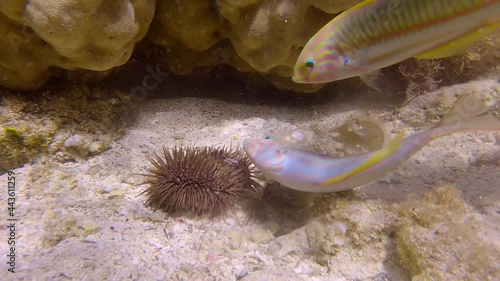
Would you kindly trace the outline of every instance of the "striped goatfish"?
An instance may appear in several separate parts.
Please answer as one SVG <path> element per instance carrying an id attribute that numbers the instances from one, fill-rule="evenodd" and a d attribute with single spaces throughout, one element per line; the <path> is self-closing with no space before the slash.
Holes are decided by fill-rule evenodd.
<path id="1" fill-rule="evenodd" d="M 431 59 L 452 56 L 464 51 L 473 44 L 496 31 L 500 26 L 500 0 L 367 0 L 345 11 L 331 21 L 312 37 L 301 52 L 295 65 L 292 80 L 298 83 L 324 83 L 358 76 L 371 87 L 378 89 L 375 79 L 379 69 L 395 64 L 411 57 Z"/>
<path id="2" fill-rule="evenodd" d="M 356 156 L 344 158 L 333 158 L 327 155 L 315 152 L 285 141 L 276 141 L 270 138 L 245 140 L 243 147 L 248 156 L 257 168 L 268 177 L 290 188 L 301 191 L 319 193 L 336 192 L 351 189 L 382 177 L 389 172 L 393 170 L 404 160 L 410 157 L 431 141 L 437 138 L 454 133 L 482 131 L 500 131 L 500 120 L 487 113 L 489 109 L 484 103 L 471 96 L 462 96 L 457 101 L 445 118 L 435 127 L 403 139 L 404 135 L 400 134 L 391 140 L 388 144 L 377 150 Z"/>

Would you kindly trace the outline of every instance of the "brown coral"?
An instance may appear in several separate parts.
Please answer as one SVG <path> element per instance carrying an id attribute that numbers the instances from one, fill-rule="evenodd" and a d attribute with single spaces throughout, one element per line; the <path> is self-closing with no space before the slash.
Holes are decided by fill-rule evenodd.
<path id="1" fill-rule="evenodd" d="M 316 91 L 323 85 L 305 85 L 293 83 L 290 78 L 295 61 L 302 47 L 315 32 L 337 14 L 360 1 L 309 0 L 305 1 L 222 0 L 211 1 L 199 0 L 172 1 L 162 0 L 135 1 L 125 0 L 101 1 L 97 0 L 75 1 L 38 0 L 28 1 L 17 0 L 0 2 L 0 46 L 3 51 L 0 57 L 0 85 L 17 89 L 31 89 L 39 87 L 51 77 L 59 74 L 61 69 L 72 70 L 89 70 L 108 73 L 109 69 L 124 64 L 129 58 L 137 42 L 148 33 L 146 44 L 141 44 L 146 54 L 155 51 L 149 42 L 160 46 L 164 49 L 151 55 L 155 61 L 160 61 L 164 67 L 177 74 L 189 74 L 199 67 L 209 67 L 221 64 L 228 64 L 243 72 L 253 72 L 266 76 L 271 83 L 281 88 L 290 88 L 304 92 Z"/>
<path id="2" fill-rule="evenodd" d="M 38 0 L 24 1 L 0 1 L 0 47 L 2 51 L 0 55 L 0 85 L 18 89 L 32 89 L 38 87 L 54 74 L 50 68 L 54 66 L 67 70 L 83 69 L 103 71 L 125 63 L 130 57 L 136 42 L 143 38 L 148 29 L 154 13 L 155 0 L 141 1 L 120 0 L 106 1 L 99 0 L 73 1 Z"/>
<path id="3" fill-rule="evenodd" d="M 292 89 L 299 92 L 313 92 L 321 88 L 323 84 L 296 84 L 291 79 L 292 69 L 302 48 L 315 32 L 342 11 L 362 1 L 360 0 L 266 0 L 187 0 L 179 1 L 157 0 L 138 1 L 132 0 L 114 0 L 110 1 L 94 0 L 76 1 L 15 0 L 0 2 L 0 86 L 16 89 L 34 89 L 44 84 L 50 78 L 71 69 L 71 78 L 83 76 L 101 78 L 111 73 L 110 69 L 123 64 L 129 59 L 135 48 L 139 57 L 145 57 L 176 74 L 184 75 L 222 64 L 227 64 L 244 73 L 257 73 L 279 88 Z M 497 37 L 478 45 L 465 55 L 443 60 L 441 65 L 445 67 L 445 71 L 432 69 L 432 65 L 424 62 L 415 68 L 413 61 L 407 66 L 404 77 L 410 84 L 408 92 L 413 95 L 436 88 L 439 80 L 454 82 L 472 77 L 484 72 L 485 66 L 494 67 L 498 64 Z"/>
<path id="4" fill-rule="evenodd" d="M 299 91 L 308 92 L 318 90 L 322 85 L 301 85 L 293 83 L 290 78 L 296 59 L 302 48 L 311 36 L 338 13 L 361 1 L 294 1 L 228 0 L 217 0 L 214 5 L 202 0 L 187 0 L 179 4 L 172 1 L 159 0 L 157 4 L 157 11 L 148 36 L 149 40 L 164 47 L 167 51 L 166 67 L 175 73 L 182 74 L 190 73 L 197 67 L 225 63 L 229 64 L 244 72 L 256 72 L 266 75 L 273 84 L 282 88 L 291 88 Z"/>

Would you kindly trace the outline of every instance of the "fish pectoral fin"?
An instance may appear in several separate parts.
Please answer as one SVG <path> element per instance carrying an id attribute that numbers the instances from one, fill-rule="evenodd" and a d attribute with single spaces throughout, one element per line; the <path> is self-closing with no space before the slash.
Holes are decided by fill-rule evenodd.
<path id="1" fill-rule="evenodd" d="M 378 82 L 378 78 L 381 74 L 381 71 L 379 70 L 375 70 L 375 71 L 365 74 L 359 76 L 362 81 L 367 85 L 372 88 L 378 91 L 381 91 L 381 89 Z"/>
<path id="2" fill-rule="evenodd" d="M 494 22 L 487 25 L 454 40 L 445 44 L 432 49 L 414 56 L 415 58 L 426 59 L 432 59 L 443 58 L 453 56 L 464 52 L 473 45 L 479 41 L 483 39 L 497 30 L 500 26 L 499 22 Z"/>
<path id="3" fill-rule="evenodd" d="M 374 154 L 369 159 L 350 171 L 346 173 L 336 177 L 330 179 L 321 183 L 325 185 L 335 183 L 360 172 L 376 164 L 390 156 L 399 150 L 400 147 L 404 138 L 404 133 L 400 133 L 395 137 L 387 145 L 380 149 Z"/>

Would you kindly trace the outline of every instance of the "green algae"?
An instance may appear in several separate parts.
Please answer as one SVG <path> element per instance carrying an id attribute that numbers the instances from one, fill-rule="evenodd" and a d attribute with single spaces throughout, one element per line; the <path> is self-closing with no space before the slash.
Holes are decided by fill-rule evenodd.
<path id="1" fill-rule="evenodd" d="M 3 127 L 0 136 L 0 168 L 7 170 L 22 166 L 35 156 L 45 150 L 50 143 L 52 138 L 52 134 L 42 134 L 26 129 L 23 130 L 11 127 Z"/>
<path id="2" fill-rule="evenodd" d="M 477 214 L 461 197 L 461 193 L 457 188 L 450 186 L 443 186 L 426 193 L 420 200 L 412 197 L 400 205 L 397 211 L 399 215 L 399 222 L 395 228 L 394 239 L 397 255 L 402 266 L 408 270 L 413 280 L 498 280 L 500 276 L 496 262 L 500 254 L 499 249 L 487 243 L 481 236 L 481 224 Z"/>
<path id="3" fill-rule="evenodd" d="M 99 88 L 92 88 L 80 85 L 59 85 L 54 89 L 50 89 L 30 94 L 21 94 L 10 92 L 5 93 L 0 108 L 2 114 L 0 120 L 0 170 L 8 170 L 17 168 L 34 161 L 41 155 L 45 154 L 54 156 L 58 152 L 62 152 L 57 161 L 70 161 L 73 157 L 66 152 L 63 146 L 64 140 L 73 135 L 80 134 L 92 145 L 88 155 L 96 155 L 105 151 L 111 142 L 121 135 L 122 130 L 133 113 L 132 108 L 138 101 L 132 101 L 130 96 L 119 91 Z"/>

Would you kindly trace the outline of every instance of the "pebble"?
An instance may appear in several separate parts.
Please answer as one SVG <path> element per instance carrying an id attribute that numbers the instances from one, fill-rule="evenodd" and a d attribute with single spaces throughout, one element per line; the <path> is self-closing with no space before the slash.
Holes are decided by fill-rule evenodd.
<path id="1" fill-rule="evenodd" d="M 106 185 L 102 190 L 103 193 L 109 193 L 114 190 L 117 189 L 111 185 Z"/>
<path id="2" fill-rule="evenodd" d="M 338 235 L 342 235 L 346 234 L 347 230 L 347 226 L 343 223 L 339 221 L 337 221 L 332 224 L 333 231 Z"/>
<path id="3" fill-rule="evenodd" d="M 232 250 L 234 250 L 239 249 L 243 235 L 241 232 L 236 230 L 230 229 L 225 232 L 225 236 L 227 237 L 228 241 L 227 246 Z"/>
<path id="4" fill-rule="evenodd" d="M 109 145 L 107 145 L 103 142 L 93 142 L 88 146 L 88 150 L 91 155 L 96 155 L 101 153 L 107 149 L 108 147 L 109 149 Z"/>
<path id="5" fill-rule="evenodd" d="M 248 270 L 247 268 L 243 268 L 239 269 L 235 268 L 236 273 L 235 276 L 237 279 L 241 279 L 242 278 L 246 275 L 247 275 L 249 271 Z"/>
<path id="6" fill-rule="evenodd" d="M 337 235 L 339 236 L 334 236 L 332 240 L 332 245 L 337 246 L 344 246 L 346 243 L 347 242 L 345 236 Z"/>
<path id="7" fill-rule="evenodd" d="M 268 221 L 263 224 L 264 228 L 270 231 L 273 235 L 277 233 L 278 232 L 280 228 L 279 224 L 273 221 Z"/>
<path id="8" fill-rule="evenodd" d="M 177 132 L 173 133 L 172 137 L 176 140 L 183 140 L 185 137 L 185 133 L 181 132 Z"/>
<path id="9" fill-rule="evenodd" d="M 307 237 L 308 243 L 310 247 L 316 247 L 322 242 L 323 242 L 326 235 L 325 230 L 322 224 L 321 224 L 317 221 L 315 220 L 308 223 L 305 228 L 305 232 Z"/>
<path id="10" fill-rule="evenodd" d="M 76 134 L 64 140 L 63 146 L 65 147 L 65 150 L 74 156 L 81 158 L 85 157 L 89 154 L 88 145 L 85 139 L 82 135 Z"/>
<path id="11" fill-rule="evenodd" d="M 273 234 L 269 231 L 270 230 L 259 228 L 255 228 L 250 235 L 250 239 L 254 242 L 257 243 L 261 243 L 266 244 L 273 240 L 274 238 Z"/>
<path id="12" fill-rule="evenodd" d="M 92 175 L 94 175 L 100 171 L 101 167 L 98 165 L 93 165 L 95 166 L 91 166 L 87 171 L 87 174 Z"/>

